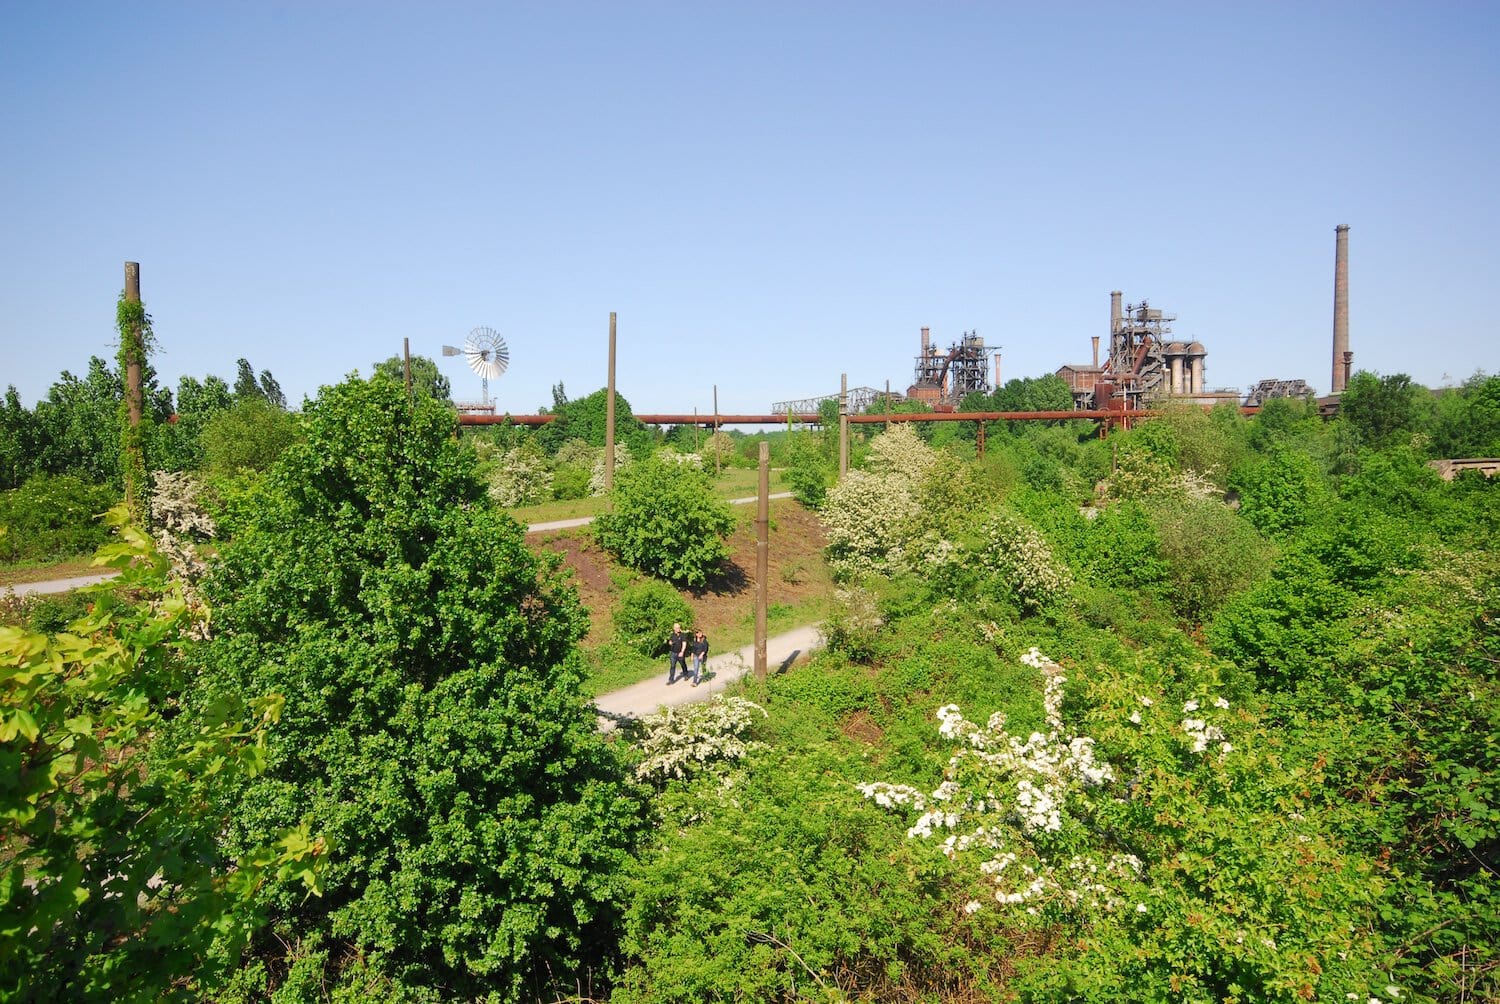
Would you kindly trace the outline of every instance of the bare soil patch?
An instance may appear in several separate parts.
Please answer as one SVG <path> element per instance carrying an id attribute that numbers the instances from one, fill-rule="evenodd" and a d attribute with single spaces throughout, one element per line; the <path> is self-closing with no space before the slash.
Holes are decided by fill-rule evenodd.
<path id="1" fill-rule="evenodd" d="M 772 605 L 796 606 L 825 596 L 831 584 L 822 556 L 826 536 L 814 516 L 792 500 L 772 500 L 767 601 Z M 694 625 L 702 628 L 720 651 L 724 639 L 734 636 L 754 618 L 756 546 L 752 506 L 728 541 L 731 556 L 723 575 L 703 589 L 679 591 L 694 611 Z M 611 637 L 611 612 L 622 586 L 642 576 L 615 563 L 610 555 L 595 544 L 588 526 L 532 536 L 533 545 L 560 555 L 590 616 L 591 629 L 583 644 L 594 647 Z"/>

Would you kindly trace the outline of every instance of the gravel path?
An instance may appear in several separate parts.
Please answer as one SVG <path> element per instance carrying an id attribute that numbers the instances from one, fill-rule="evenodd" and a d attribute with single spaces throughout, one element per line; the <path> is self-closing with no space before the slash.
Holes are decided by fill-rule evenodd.
<path id="1" fill-rule="evenodd" d="M 666 681 L 666 659 L 661 659 L 661 671 L 647 680 L 597 698 L 595 704 L 600 713 L 599 724 L 602 731 L 611 731 L 620 720 L 644 717 L 663 707 L 673 707 L 707 699 L 754 669 L 754 648 L 753 644 L 729 652 L 710 656 L 706 664 L 701 685 L 694 688 L 690 681 L 680 680 L 669 686 Z M 822 645 L 823 639 L 818 626 L 810 624 L 767 639 L 767 664 L 769 672 L 776 672 Z"/>

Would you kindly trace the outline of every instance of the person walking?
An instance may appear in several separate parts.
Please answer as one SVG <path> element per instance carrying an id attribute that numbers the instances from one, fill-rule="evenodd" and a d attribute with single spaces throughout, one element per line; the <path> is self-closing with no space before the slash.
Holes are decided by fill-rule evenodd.
<path id="1" fill-rule="evenodd" d="M 692 687 L 696 687 L 700 684 L 702 670 L 707 658 L 709 646 L 704 631 L 698 630 L 692 642 L 690 648 L 693 659 L 692 665 L 693 679 Z"/>
<path id="2" fill-rule="evenodd" d="M 683 679 L 687 678 L 688 668 L 686 657 L 691 640 L 691 634 L 683 631 L 681 623 L 674 623 L 672 633 L 668 638 L 669 670 L 668 686 L 676 682 L 676 670 L 681 667 Z"/>

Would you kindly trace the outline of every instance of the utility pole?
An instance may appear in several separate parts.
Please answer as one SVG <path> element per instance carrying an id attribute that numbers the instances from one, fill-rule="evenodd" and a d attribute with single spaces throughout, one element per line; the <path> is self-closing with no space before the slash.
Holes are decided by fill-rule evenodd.
<path id="1" fill-rule="evenodd" d="M 604 485 L 606 493 L 612 490 L 614 481 L 615 453 L 615 416 L 616 412 L 615 391 L 616 361 L 616 312 L 610 312 L 609 327 L 606 422 L 606 437 L 604 467 L 605 478 Z"/>
<path id="2" fill-rule="evenodd" d="M 143 414 L 142 365 L 145 356 L 144 319 L 141 303 L 139 263 L 126 261 L 124 265 L 124 313 L 127 319 L 120 331 L 127 419 L 127 427 L 122 438 L 123 452 L 122 463 L 126 505 L 133 521 L 144 528 L 147 518 L 145 492 L 145 461 L 140 429 Z"/>
<path id="3" fill-rule="evenodd" d="M 769 542 L 769 442 L 763 439 L 759 445 L 759 478 L 757 516 L 755 523 L 757 543 L 756 548 L 756 594 L 754 660 L 754 672 L 757 680 L 764 681 L 767 675 L 768 562 Z"/>
<path id="4" fill-rule="evenodd" d="M 405 337 L 403 341 L 404 375 L 406 392 L 408 399 L 409 408 L 413 405 L 413 397 L 409 337 Z"/>
<path id="5" fill-rule="evenodd" d="M 847 387 L 847 374 L 841 374 L 841 389 L 839 399 L 839 477 L 841 482 L 847 473 L 848 463 L 848 437 L 849 433 Z"/>

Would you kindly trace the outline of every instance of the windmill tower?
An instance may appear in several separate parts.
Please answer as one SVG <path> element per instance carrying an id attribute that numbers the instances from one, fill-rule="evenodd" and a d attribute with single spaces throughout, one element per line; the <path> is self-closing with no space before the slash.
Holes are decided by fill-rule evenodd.
<path id="1" fill-rule="evenodd" d="M 470 368 L 482 379 L 482 410 L 493 411 L 488 392 L 489 380 L 500 376 L 507 369 L 510 357 L 507 342 L 498 332 L 488 326 L 480 326 L 473 329 L 469 334 L 462 349 L 446 345 L 441 349 L 444 356 L 464 356 Z"/>

